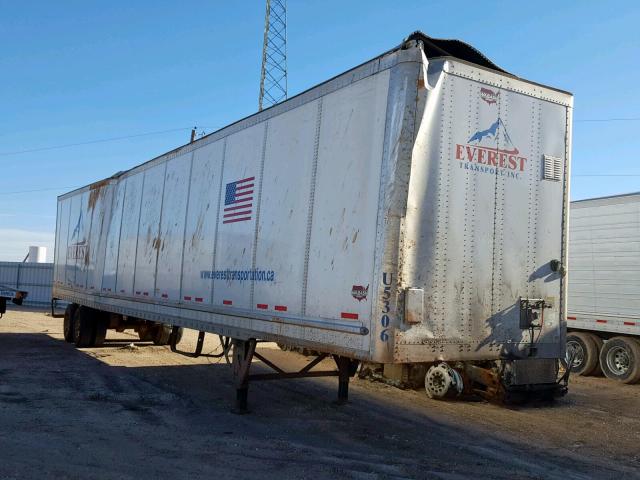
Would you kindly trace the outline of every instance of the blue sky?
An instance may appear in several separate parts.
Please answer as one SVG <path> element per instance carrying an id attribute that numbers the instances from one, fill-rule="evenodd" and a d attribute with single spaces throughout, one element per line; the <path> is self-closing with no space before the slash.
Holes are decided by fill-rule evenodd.
<path id="1" fill-rule="evenodd" d="M 51 260 L 57 194 L 113 174 L 187 142 L 190 127 L 196 125 L 208 132 L 254 112 L 257 106 L 265 1 L 226 2 L 158 1 L 0 1 L 0 166 L 0 260 L 22 260 L 29 244 L 47 245 Z M 617 118 L 640 118 L 640 33 L 640 4 L 634 1 L 501 2 L 407 1 L 288 1 L 288 43 L 289 95 L 295 94 L 397 45 L 409 32 L 419 29 L 434 37 L 459 38 L 472 44 L 500 66 L 521 77 L 571 91 L 575 96 L 572 199 L 639 191 L 640 173 L 636 144 L 640 131 L 640 121 L 584 121 Z M 17 154 L 13 152 L 143 133 L 183 129 L 117 141 Z M 581 175 L 621 174 L 626 176 L 585 176 Z"/>

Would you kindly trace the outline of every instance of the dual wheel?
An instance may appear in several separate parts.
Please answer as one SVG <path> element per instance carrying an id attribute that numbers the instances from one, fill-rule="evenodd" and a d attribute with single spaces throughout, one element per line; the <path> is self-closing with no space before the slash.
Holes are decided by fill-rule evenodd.
<path id="1" fill-rule="evenodd" d="M 73 343 L 79 348 L 103 346 L 109 324 L 109 313 L 70 303 L 65 310 L 63 328 L 65 341 Z M 152 341 L 157 345 L 168 345 L 171 339 L 172 327 L 166 324 L 147 322 L 143 322 L 142 326 L 137 330 L 141 341 Z M 176 339 L 176 343 L 180 342 L 184 330 L 179 327 Z"/>
<path id="2" fill-rule="evenodd" d="M 102 346 L 104 342 L 108 325 L 108 313 L 75 304 L 69 304 L 65 310 L 63 326 L 64 338 L 66 342 L 73 343 L 79 348 L 88 347 Z"/>
<path id="3" fill-rule="evenodd" d="M 157 323 L 152 325 L 146 325 L 143 327 L 138 329 L 138 335 L 141 341 L 152 341 L 156 345 L 168 345 L 170 342 L 172 330 L 172 326 L 165 324 Z M 178 333 L 176 343 L 179 343 L 183 334 L 183 329 L 182 327 L 178 329 Z"/>
<path id="4" fill-rule="evenodd" d="M 630 337 L 614 337 L 604 342 L 599 336 L 586 332 L 570 332 L 567 336 L 567 357 L 573 356 L 572 373 L 579 375 L 598 375 L 602 373 L 608 378 L 628 384 L 640 382 L 640 341 Z"/>

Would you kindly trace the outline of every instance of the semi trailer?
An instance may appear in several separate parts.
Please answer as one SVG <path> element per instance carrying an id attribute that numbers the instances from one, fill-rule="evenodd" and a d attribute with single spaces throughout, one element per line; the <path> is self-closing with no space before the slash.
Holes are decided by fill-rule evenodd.
<path id="1" fill-rule="evenodd" d="M 640 382 L 640 192 L 571 202 L 570 210 L 569 287 L 568 293 L 567 340 L 567 351 L 573 355 L 572 372 L 581 375 L 597 375 L 603 373 L 606 377 L 626 383 Z"/>
<path id="2" fill-rule="evenodd" d="M 283 102 L 133 168 L 58 197 L 53 296 L 71 303 L 65 313 L 65 338 L 79 347 L 101 344 L 107 329 L 135 329 L 141 337 L 175 348 L 181 327 L 200 331 L 197 355 L 206 332 L 217 334 L 233 366 L 238 410 L 246 409 L 248 381 L 336 374 L 340 402 L 347 399 L 349 380 L 361 362 L 426 365 L 425 388 L 432 398 L 467 392 L 501 396 L 566 393 L 566 379 L 557 373 L 565 355 L 567 223 L 572 111 L 572 94 L 519 78 L 500 68 L 474 48 L 458 40 L 439 40 L 418 31 L 387 52 Z M 318 358 L 301 371 L 287 373 L 255 350 L 258 340 L 303 347 L 319 352 Z M 276 373 L 249 373 L 254 356 Z M 338 370 L 313 370 L 325 357 L 334 357 Z"/>

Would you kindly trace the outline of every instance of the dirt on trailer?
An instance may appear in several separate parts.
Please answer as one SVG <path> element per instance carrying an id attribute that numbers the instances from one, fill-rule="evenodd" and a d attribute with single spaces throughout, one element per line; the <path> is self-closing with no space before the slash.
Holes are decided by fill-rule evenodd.
<path id="1" fill-rule="evenodd" d="M 333 479 L 416 478 L 460 479 L 464 478 L 545 479 L 640 478 L 640 385 L 623 386 L 603 378 L 574 378 L 568 395 L 554 403 L 507 408 L 484 402 L 430 400 L 423 391 L 401 390 L 376 381 L 353 379 L 347 406 L 335 405 L 337 379 L 332 377 L 252 383 L 249 390 L 250 414 L 240 416 L 230 413 L 234 394 L 231 370 L 224 359 L 190 358 L 172 353 L 169 348 L 138 341 L 137 334 L 108 332 L 105 347 L 78 349 L 63 340 L 61 320 L 36 311 L 10 310 L 0 322 L 0 478 L 110 479 L 179 478 Z M 258 352 L 290 370 L 301 368 L 313 358 L 280 350 L 274 344 L 260 343 Z M 186 331 L 180 349 L 195 349 L 196 332 Z M 216 337 L 208 335 L 203 352 L 221 351 Z M 257 360 L 251 368 L 257 372 L 268 370 Z"/>

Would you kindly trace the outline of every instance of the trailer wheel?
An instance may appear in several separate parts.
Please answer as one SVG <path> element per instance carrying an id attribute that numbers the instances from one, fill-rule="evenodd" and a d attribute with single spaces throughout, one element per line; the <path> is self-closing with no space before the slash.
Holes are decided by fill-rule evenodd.
<path id="1" fill-rule="evenodd" d="M 600 353 L 604 344 L 603 339 L 597 335 L 593 333 L 587 333 L 596 345 L 596 356 L 597 360 L 595 369 L 589 374 L 592 376 L 603 376 L 603 372 L 599 360 Z"/>
<path id="2" fill-rule="evenodd" d="M 572 332 L 567 335 L 566 343 L 567 349 L 567 361 L 572 354 L 573 356 L 573 362 L 571 368 L 573 374 L 586 376 L 591 374 L 598 368 L 598 349 L 595 341 L 590 334 L 583 332 Z"/>
<path id="3" fill-rule="evenodd" d="M 172 328 L 171 326 L 164 324 L 158 324 L 153 330 L 153 341 L 155 345 L 168 345 L 170 339 Z"/>
<path id="4" fill-rule="evenodd" d="M 137 332 L 140 340 L 145 342 L 149 341 L 153 341 L 153 340 L 155 336 L 155 327 L 154 327 L 149 324 L 146 324 L 139 327 L 138 332 Z"/>
<path id="5" fill-rule="evenodd" d="M 106 336 L 108 325 L 109 317 L 108 319 L 109 312 L 100 311 L 96 316 L 95 320 L 94 333 L 94 338 L 92 342 L 92 346 L 100 347 L 103 346 Z"/>
<path id="6" fill-rule="evenodd" d="M 600 354 L 600 364 L 604 374 L 608 378 L 616 380 L 626 384 L 636 383 L 640 378 L 640 343 L 631 338 L 619 336 L 612 338 L 605 343 Z"/>
<path id="7" fill-rule="evenodd" d="M 79 306 L 76 310 L 74 317 L 74 340 L 76 347 L 82 348 L 90 346 L 95 337 L 95 324 L 92 317 L 95 315 L 95 311 L 85 306 Z"/>
<path id="8" fill-rule="evenodd" d="M 176 339 L 175 343 L 177 344 L 180 343 L 183 337 L 184 332 L 184 328 L 183 327 L 179 327 L 177 332 Z M 174 330 L 173 329 L 171 326 L 170 331 Z"/>
<path id="9" fill-rule="evenodd" d="M 64 313 L 63 328 L 63 332 L 65 342 L 74 343 L 74 318 L 78 305 L 73 303 L 67 305 Z"/>

